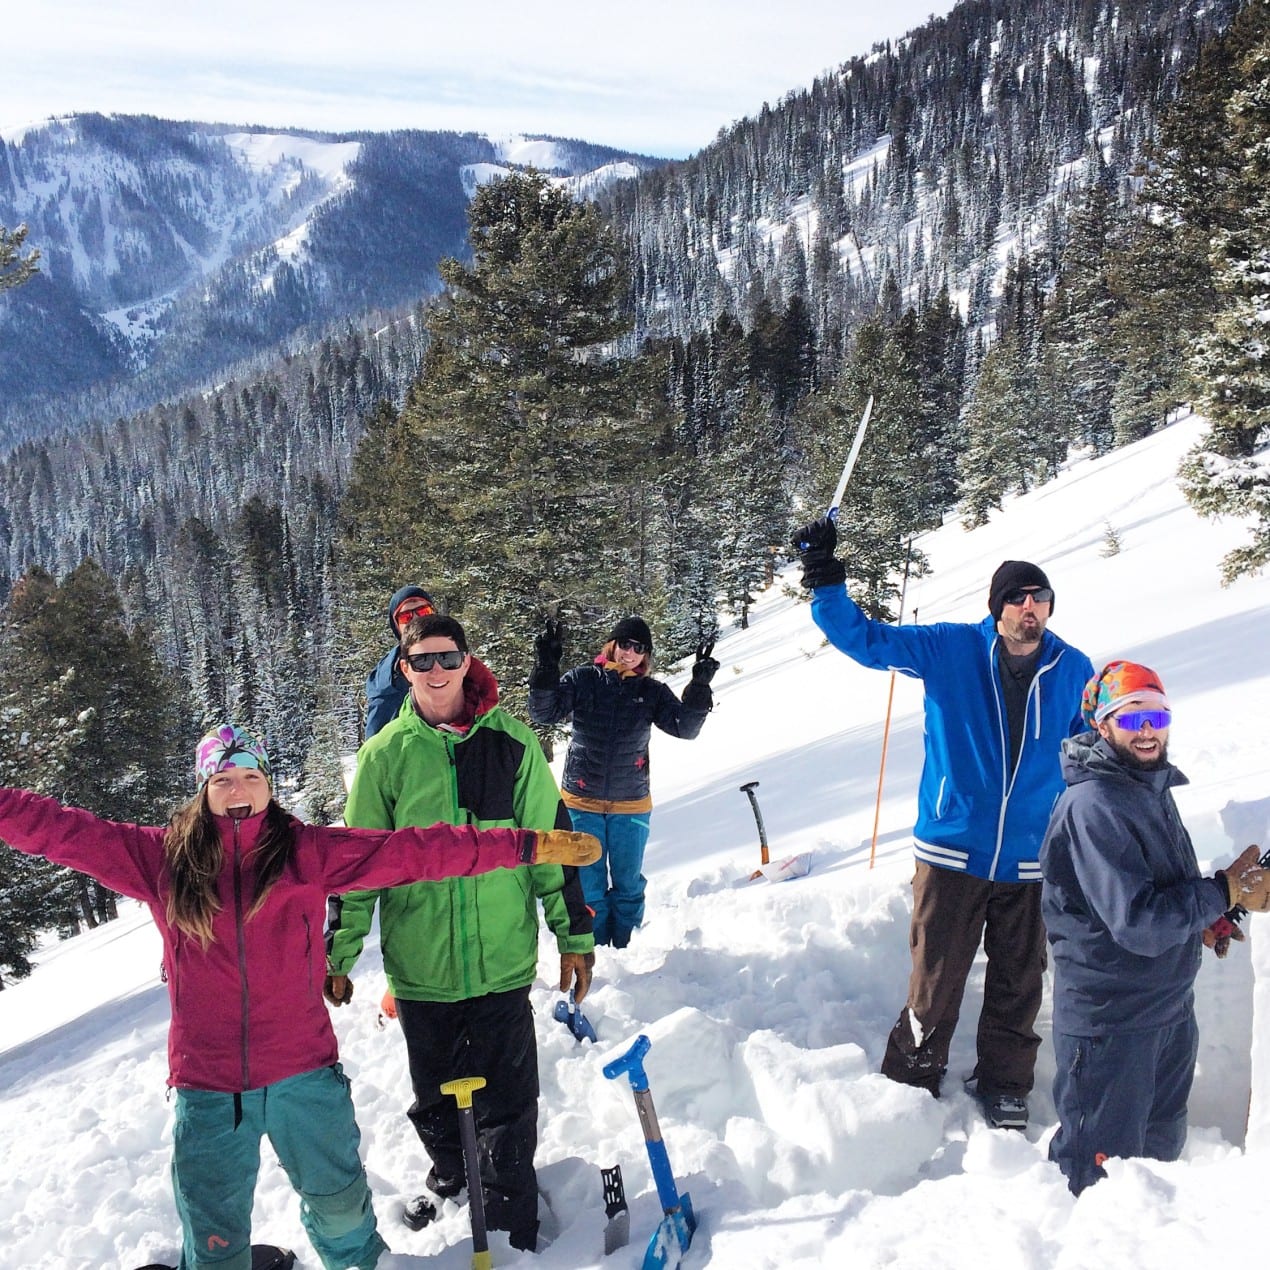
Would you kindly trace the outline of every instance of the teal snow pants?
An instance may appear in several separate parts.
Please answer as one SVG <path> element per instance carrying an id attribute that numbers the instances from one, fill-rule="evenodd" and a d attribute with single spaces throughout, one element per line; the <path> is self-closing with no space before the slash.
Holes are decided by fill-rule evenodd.
<path id="1" fill-rule="evenodd" d="M 633 931 L 642 923 L 644 917 L 646 880 L 642 873 L 644 854 L 650 834 L 650 813 L 600 813 L 569 808 L 574 829 L 595 836 L 601 842 L 602 854 L 598 861 L 578 869 L 586 903 L 594 912 L 593 930 L 596 944 L 623 948 L 628 945 Z"/>
<path id="2" fill-rule="evenodd" d="M 176 1091 L 172 1183 L 184 1234 L 180 1270 L 250 1270 L 251 1217 L 262 1137 L 267 1136 L 301 1201 L 301 1220 L 325 1270 L 370 1270 L 387 1246 L 378 1234 L 367 1181 L 358 1152 L 360 1138 L 347 1079 L 337 1064 L 239 1094 L 180 1089 Z"/>

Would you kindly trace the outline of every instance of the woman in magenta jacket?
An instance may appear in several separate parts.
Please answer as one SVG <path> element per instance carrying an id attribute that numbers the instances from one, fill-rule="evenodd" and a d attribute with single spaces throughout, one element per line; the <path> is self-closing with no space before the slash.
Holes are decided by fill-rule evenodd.
<path id="1" fill-rule="evenodd" d="M 110 888 L 147 904 L 162 935 L 171 1011 L 168 1082 L 176 1091 L 172 1178 L 183 1231 L 182 1270 L 211 1266 L 226 1270 L 250 1266 L 250 1219 L 261 1137 L 267 1134 L 302 1201 L 302 1221 L 326 1270 L 373 1267 L 386 1246 L 376 1230 L 348 1083 L 339 1066 L 337 1044 L 322 996 L 325 962 L 322 929 L 326 895 L 354 889 L 384 888 L 548 860 L 575 865 L 598 857 L 598 844 L 566 833 L 450 826 L 383 831 L 307 826 L 288 815 L 272 797 L 269 759 L 259 741 L 228 724 L 202 738 L 197 751 L 198 794 L 162 828 L 115 823 L 22 790 L 0 788 L 0 838 L 16 848 L 92 875 Z"/>

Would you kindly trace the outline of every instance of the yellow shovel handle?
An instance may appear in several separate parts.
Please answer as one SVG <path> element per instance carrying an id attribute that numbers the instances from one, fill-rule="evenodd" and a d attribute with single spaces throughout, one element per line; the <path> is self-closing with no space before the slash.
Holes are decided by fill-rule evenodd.
<path id="1" fill-rule="evenodd" d="M 485 1078 L 478 1076 L 460 1078 L 443 1083 L 440 1087 L 440 1091 L 445 1095 L 455 1096 L 459 1109 L 471 1108 L 472 1104 L 472 1093 L 486 1086 Z"/>

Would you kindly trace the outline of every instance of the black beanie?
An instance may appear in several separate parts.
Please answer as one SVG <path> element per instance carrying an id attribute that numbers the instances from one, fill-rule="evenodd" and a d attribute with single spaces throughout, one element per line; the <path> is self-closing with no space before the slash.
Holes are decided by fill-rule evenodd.
<path id="1" fill-rule="evenodd" d="M 652 651 L 652 638 L 650 629 L 645 621 L 636 615 L 622 618 L 615 626 L 609 638 L 615 642 L 622 640 L 635 640 L 641 642 L 647 651 Z"/>
<path id="2" fill-rule="evenodd" d="M 1004 606 L 1004 595 L 1019 588 L 1038 587 L 1053 589 L 1044 571 L 1034 564 L 1024 561 L 1007 560 L 1003 562 L 993 574 L 990 585 L 988 605 L 992 617 L 999 622 Z M 1051 599 L 1051 612 L 1054 603 Z"/>

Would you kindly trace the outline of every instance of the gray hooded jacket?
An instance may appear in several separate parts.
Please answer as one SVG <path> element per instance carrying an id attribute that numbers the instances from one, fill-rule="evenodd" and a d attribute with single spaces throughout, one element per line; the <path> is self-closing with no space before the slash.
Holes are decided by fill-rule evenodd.
<path id="1" fill-rule="evenodd" d="M 1095 1035 L 1163 1027 L 1182 1021 L 1191 1010 L 1202 945 L 1199 935 L 1229 906 L 1222 880 L 1201 877 L 1193 845 L 1180 819 L 1170 788 L 1187 780 L 1172 764 L 1152 772 L 1130 769 L 1095 732 L 1087 732 L 1063 741 L 1062 770 L 1067 786 L 1055 806 L 1041 850 L 1042 910 L 1055 963 L 1054 1030 L 1068 1035 Z"/>

